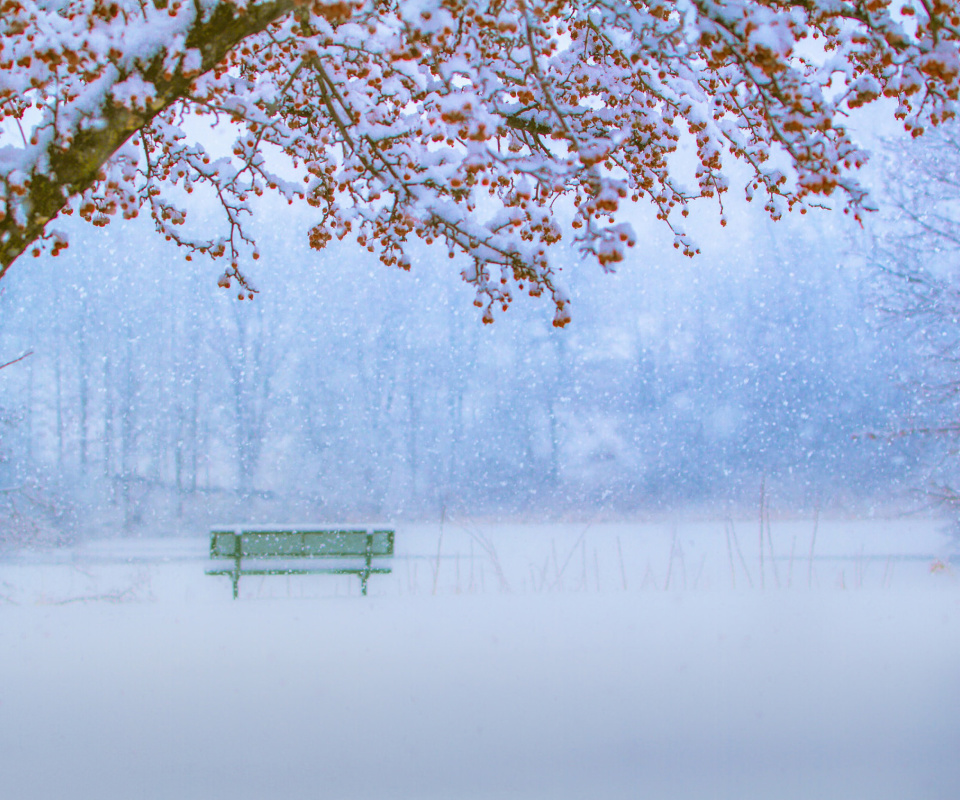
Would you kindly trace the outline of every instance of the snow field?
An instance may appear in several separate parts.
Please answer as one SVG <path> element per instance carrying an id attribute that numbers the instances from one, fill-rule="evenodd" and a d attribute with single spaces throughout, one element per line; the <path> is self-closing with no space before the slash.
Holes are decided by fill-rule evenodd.
<path id="1" fill-rule="evenodd" d="M 762 552 L 758 520 L 624 523 L 511 524 L 452 519 L 440 523 L 398 524 L 391 575 L 370 577 L 370 594 L 388 596 L 454 594 L 622 593 L 687 590 L 710 591 L 749 589 L 884 589 L 925 588 L 957 583 L 960 558 L 957 542 L 946 535 L 942 521 L 921 518 L 865 520 L 781 520 L 764 527 Z M 137 600 L 197 602 L 230 601 L 229 578 L 204 576 L 208 561 L 208 538 L 200 531 L 191 536 L 149 539 L 102 539 L 55 551 L 10 554 L 0 562 L 0 599 L 23 604 Z M 325 597 L 359 594 L 359 580 L 345 576 L 267 577 L 241 579 L 242 599 Z"/>
<path id="2" fill-rule="evenodd" d="M 901 561 L 894 579 L 881 584 L 880 563 L 869 562 L 860 585 L 836 583 L 830 545 L 888 553 L 894 543 L 947 548 L 935 530 L 868 530 L 822 524 L 823 561 L 814 560 L 812 591 L 806 585 L 808 565 L 795 558 L 793 589 L 773 588 L 732 587 L 725 545 L 706 547 L 706 529 L 683 525 L 641 538 L 615 526 L 524 528 L 468 525 L 472 533 L 462 541 L 449 521 L 440 540 L 436 526 L 398 528 L 396 573 L 371 583 L 372 597 L 358 598 L 355 580 L 319 576 L 288 586 L 284 578 L 241 584 L 242 600 L 233 602 L 225 579 L 204 576 L 197 543 L 116 541 L 86 546 L 60 564 L 24 557 L 0 564 L 0 569 L 0 717 L 0 796 L 29 800 L 340 798 L 347 800 L 685 798 L 951 799 L 960 795 L 960 593 L 952 567 L 930 573 L 928 562 Z M 745 561 L 758 585 L 759 558 L 738 527 Z M 716 576 L 695 586 L 692 565 L 705 556 Z M 551 577 L 542 587 L 529 577 L 546 559 Z M 597 548 L 601 590 L 594 589 L 589 564 Z M 468 541 L 474 541 L 474 587 L 468 583 Z M 628 587 L 624 590 L 615 546 L 618 535 Z M 648 561 L 658 584 L 642 584 Z M 687 588 L 676 551 L 684 546 Z M 455 563 L 460 552 L 459 595 Z"/>

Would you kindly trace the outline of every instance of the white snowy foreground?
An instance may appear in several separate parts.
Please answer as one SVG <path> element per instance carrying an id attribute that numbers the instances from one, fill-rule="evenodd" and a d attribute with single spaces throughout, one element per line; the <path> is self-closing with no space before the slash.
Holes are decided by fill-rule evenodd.
<path id="1" fill-rule="evenodd" d="M 864 543 L 855 562 L 793 560 L 791 589 L 787 588 L 788 551 L 779 564 L 779 590 L 768 559 L 765 589 L 759 589 L 758 542 L 739 541 L 755 588 L 731 574 L 725 546 L 698 548 L 691 528 L 647 538 L 650 558 L 625 530 L 550 529 L 524 539 L 475 529 L 470 561 L 449 526 L 441 541 L 435 531 L 399 531 L 396 574 L 371 580 L 371 597 L 361 598 L 347 579 L 322 576 L 291 584 L 283 578 L 250 581 L 233 603 L 226 579 L 203 576 L 203 558 L 173 557 L 203 546 L 148 543 L 116 542 L 113 553 L 127 552 L 125 564 L 109 562 L 110 546 L 88 547 L 86 560 L 9 559 L 0 565 L 0 753 L 0 797 L 20 800 L 283 798 L 462 800 L 761 798 L 952 800 L 960 796 L 960 588 L 954 566 L 915 568 L 910 580 L 891 580 L 891 538 L 873 555 Z M 664 539 L 673 553 L 671 568 L 660 551 Z M 685 589 L 677 547 L 684 544 Z"/>

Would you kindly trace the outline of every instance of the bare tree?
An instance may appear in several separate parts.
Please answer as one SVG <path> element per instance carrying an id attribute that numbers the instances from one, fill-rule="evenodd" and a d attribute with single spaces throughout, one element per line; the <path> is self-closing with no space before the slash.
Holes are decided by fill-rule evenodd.
<path id="1" fill-rule="evenodd" d="M 0 408 L 0 549 L 58 542 L 64 538 L 62 524 L 66 508 L 45 488 L 38 472 L 30 468 L 22 452 L 26 438 L 19 430 L 22 420 L 19 415 L 5 408 Z M 34 354 L 31 350 L 0 365 L 0 371 L 24 361 Z"/>
<path id="2" fill-rule="evenodd" d="M 871 295 L 882 322 L 910 338 L 917 356 L 914 368 L 904 379 L 916 398 L 916 416 L 902 420 L 893 430 L 871 434 L 886 439 L 911 439 L 927 451 L 929 480 L 924 493 L 936 501 L 960 507 L 960 492 L 957 487 L 960 446 L 960 125 L 953 123 L 937 128 L 918 142 L 888 142 L 885 157 L 884 194 L 889 201 L 874 228 L 871 262 L 875 272 Z"/>

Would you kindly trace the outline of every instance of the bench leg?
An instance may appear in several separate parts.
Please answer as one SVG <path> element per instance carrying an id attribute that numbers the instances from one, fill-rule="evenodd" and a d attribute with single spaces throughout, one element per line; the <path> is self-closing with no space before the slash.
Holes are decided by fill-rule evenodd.
<path id="1" fill-rule="evenodd" d="M 367 584 L 369 575 L 369 571 L 372 561 L 373 536 L 369 532 L 366 536 L 366 541 L 365 564 L 367 571 L 361 572 L 361 590 L 362 596 L 367 596 Z"/>
<path id="2" fill-rule="evenodd" d="M 232 577 L 233 581 L 233 598 L 234 600 L 238 599 L 238 593 L 239 581 L 241 569 L 242 551 L 241 539 L 237 535 L 235 542 L 234 569 Z"/>

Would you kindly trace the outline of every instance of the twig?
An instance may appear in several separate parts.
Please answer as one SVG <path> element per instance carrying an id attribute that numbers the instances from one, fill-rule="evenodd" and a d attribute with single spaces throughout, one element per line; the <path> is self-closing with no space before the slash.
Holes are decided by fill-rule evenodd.
<path id="1" fill-rule="evenodd" d="M 736 590 L 735 568 L 728 524 L 725 521 L 724 526 L 724 531 L 728 554 L 731 572 L 731 576 L 732 588 Z"/>
<path id="2" fill-rule="evenodd" d="M 648 577 L 653 584 L 654 589 L 659 589 L 655 578 L 653 575 L 650 563 L 648 560 L 647 562 L 643 580 L 641 584 L 641 589 L 646 588 Z"/>
<path id="3" fill-rule="evenodd" d="M 551 538 L 551 548 L 556 577 L 556 581 L 554 585 L 562 591 L 563 590 L 562 577 L 562 572 L 559 566 L 557 556 L 555 539 Z"/>
<path id="4" fill-rule="evenodd" d="M 592 522 L 587 524 L 571 548 L 564 562 L 563 566 L 559 568 L 558 576 L 558 580 L 561 578 L 570 562 L 575 551 L 580 544 L 585 544 L 584 539 L 585 535 L 592 525 Z M 554 550 L 554 557 L 556 560 L 556 555 Z"/>
<path id="5" fill-rule="evenodd" d="M 676 550 L 679 560 L 683 583 L 683 589 L 687 590 L 687 576 L 685 564 L 685 554 L 682 545 L 678 540 Z"/>
<path id="6" fill-rule="evenodd" d="M 472 594 L 476 591 L 474 576 L 474 543 L 472 539 L 470 541 L 470 572 L 468 592 Z"/>
<path id="7" fill-rule="evenodd" d="M 0 369 L 3 369 L 19 362 L 25 359 L 33 354 L 33 351 L 28 351 L 19 357 L 4 364 L 0 365 Z"/>
<path id="8" fill-rule="evenodd" d="M 766 525 L 766 530 L 771 564 L 773 569 L 776 585 L 778 589 L 781 588 L 778 569 L 776 563 L 776 559 L 773 547 L 769 515 L 769 511 L 768 508 L 765 515 Z"/>
<path id="9" fill-rule="evenodd" d="M 674 525 L 671 541 L 670 555 L 669 555 L 667 575 L 665 580 L 664 591 L 669 590 L 672 572 L 672 566 L 677 535 L 677 529 Z"/>
<path id="10" fill-rule="evenodd" d="M 754 585 L 748 568 L 737 538 L 733 521 L 730 519 L 730 530 L 737 553 L 747 578 L 749 586 L 752 589 Z"/>
<path id="11" fill-rule="evenodd" d="M 765 476 L 761 479 L 759 510 L 759 553 L 760 583 L 761 589 L 765 589 L 764 558 L 764 546 L 763 542 L 764 526 L 765 490 Z"/>
<path id="12" fill-rule="evenodd" d="M 543 591 L 543 589 L 546 585 L 547 581 L 547 573 L 549 566 L 550 557 L 548 555 L 545 559 L 543 567 L 540 573 L 540 578 L 538 591 Z M 532 564 L 531 567 L 532 570 Z"/>
<path id="13" fill-rule="evenodd" d="M 627 589 L 627 580 L 620 538 L 617 534 L 617 546 L 622 582 L 622 587 L 625 592 Z"/>
<path id="14" fill-rule="evenodd" d="M 495 547 L 483 533 L 469 528 L 464 522 L 456 522 L 454 519 L 454 524 L 456 524 L 470 536 L 472 540 L 476 541 L 486 553 L 489 561 L 497 576 L 500 584 L 500 590 L 509 592 L 511 588 L 499 560 Z M 483 576 L 484 575 L 481 564 L 481 593 L 484 589 Z"/>
<path id="15" fill-rule="evenodd" d="M 439 571 L 441 556 L 442 540 L 445 515 L 445 505 L 442 509 L 440 525 L 440 531 L 438 539 L 438 546 L 435 566 L 433 572 L 433 581 L 432 594 L 436 595 L 437 591 Z"/>
<path id="16" fill-rule="evenodd" d="M 136 597 L 137 591 L 140 587 L 138 583 L 123 590 L 110 593 L 106 593 L 94 595 L 79 596 L 51 602 L 50 605 L 56 605 L 60 606 L 74 603 L 101 602 L 103 601 L 116 603 L 123 602 Z"/>
<path id="17" fill-rule="evenodd" d="M 791 549 L 789 562 L 787 586 L 788 590 L 792 585 L 792 574 L 796 544 L 797 535 L 794 535 L 792 539 Z"/>
<path id="18" fill-rule="evenodd" d="M 695 580 L 693 588 L 698 589 L 702 575 L 705 565 L 706 557 L 706 553 L 704 553 L 701 560 L 696 579 Z"/>
<path id="19" fill-rule="evenodd" d="M 585 540 L 581 543 L 582 563 L 582 578 L 581 591 L 586 590 L 587 586 L 587 569 L 586 546 Z"/>
<path id="20" fill-rule="evenodd" d="M 812 588 L 813 562 L 814 554 L 814 550 L 818 527 L 819 521 L 819 503 L 815 509 L 815 515 L 813 532 L 811 540 L 808 562 L 808 588 Z"/>

